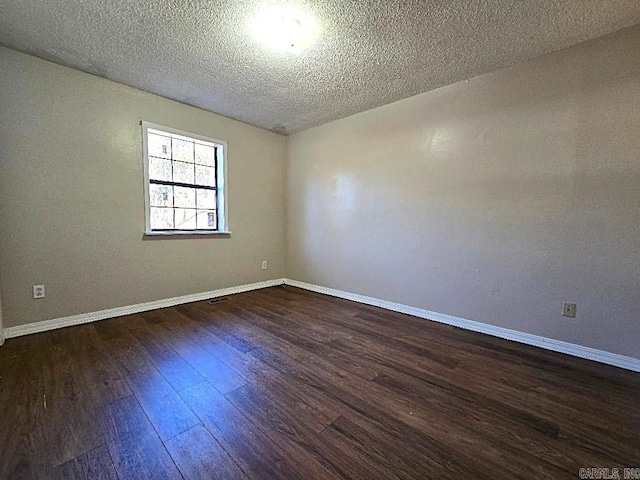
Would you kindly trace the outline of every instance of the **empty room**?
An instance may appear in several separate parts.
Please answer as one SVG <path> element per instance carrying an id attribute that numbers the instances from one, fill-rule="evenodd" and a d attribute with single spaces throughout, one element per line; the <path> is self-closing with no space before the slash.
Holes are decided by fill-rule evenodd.
<path id="1" fill-rule="evenodd" d="M 439 1 L 333 0 L 24 0 L 0 3 L 0 480 L 155 479 L 640 479 L 640 2 L 636 0 Z"/>

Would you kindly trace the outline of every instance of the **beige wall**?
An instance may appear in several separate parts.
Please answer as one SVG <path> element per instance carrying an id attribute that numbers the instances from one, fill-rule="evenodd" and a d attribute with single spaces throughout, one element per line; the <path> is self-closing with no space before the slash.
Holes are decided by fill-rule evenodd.
<path id="1" fill-rule="evenodd" d="M 2 315 L 1 297 L 1 293 L 0 296 L 0 345 L 3 345 L 5 338 L 5 334 L 3 326 Z"/>
<path id="2" fill-rule="evenodd" d="M 284 276 L 284 175 L 286 138 L 242 123 L 0 47 L 0 269 L 4 328 L 38 321 L 265 280 Z M 230 238 L 180 239 L 143 241 L 144 217 L 140 119 L 228 141 L 228 185 Z M 45 283 L 47 298 L 40 300 L 31 299 L 31 286 Z M 259 267 L 264 258 L 270 263 L 266 272 Z"/>
<path id="3" fill-rule="evenodd" d="M 296 279 L 640 358 L 640 102 L 640 26 L 579 46 L 284 138 L 232 120 L 0 47 L 0 276 L 4 328 L 22 324 L 286 276 Z M 144 222 L 140 119 L 229 141 L 230 238 L 142 241 Z M 564 300 L 578 302 L 578 319 L 560 317 Z M 33 301 L 30 286 L 44 282 L 48 298 Z M 260 270 L 261 259 L 269 260 L 269 270 Z"/>
<path id="4" fill-rule="evenodd" d="M 293 135 L 288 141 L 287 274 L 290 278 L 640 358 L 640 98 L 640 26 L 601 39 Z M 569 320 L 560 315 L 563 300 L 577 302 L 578 318 Z"/>

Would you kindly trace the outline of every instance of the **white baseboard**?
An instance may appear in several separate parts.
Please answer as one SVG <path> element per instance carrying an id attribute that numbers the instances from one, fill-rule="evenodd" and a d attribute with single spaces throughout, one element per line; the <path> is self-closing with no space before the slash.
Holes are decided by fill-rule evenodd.
<path id="1" fill-rule="evenodd" d="M 566 354 L 618 367 L 640 373 L 640 359 L 621 355 L 588 347 L 504 328 L 462 318 L 391 302 L 375 298 L 289 279 L 284 279 L 284 284 L 357 302 L 379 307 L 393 311 L 403 313 L 473 331 Z"/>
<path id="2" fill-rule="evenodd" d="M 48 320 L 4 329 L 4 338 L 11 338 L 86 323 L 162 308 L 218 297 L 240 293 L 283 284 L 283 279 L 275 279 L 266 281 L 193 294 L 110 309 Z"/>
<path id="3" fill-rule="evenodd" d="M 486 324 L 453 316 L 335 289 L 284 278 L 244 285 L 166 299 L 54 319 L 8 328 L 0 331 L 0 346 L 6 339 L 111 318 L 218 297 L 284 284 L 394 311 L 513 341 L 547 349 L 637 372 L 640 372 L 640 359 L 634 358 L 575 344 Z"/>

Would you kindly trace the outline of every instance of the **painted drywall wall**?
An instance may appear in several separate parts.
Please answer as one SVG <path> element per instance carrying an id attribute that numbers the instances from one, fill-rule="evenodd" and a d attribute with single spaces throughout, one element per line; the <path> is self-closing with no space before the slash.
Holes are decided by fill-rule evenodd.
<path id="1" fill-rule="evenodd" d="M 0 274 L 2 278 L 3 323 L 5 328 L 55 318 L 284 277 L 284 175 L 286 138 L 230 119 L 0 47 Z M 144 218 L 141 119 L 228 141 L 228 186 L 230 238 L 143 240 Z M 46 299 L 33 300 L 31 290 L 33 284 L 46 284 Z M 261 270 L 261 260 L 268 260 L 269 270 Z"/>
<path id="2" fill-rule="evenodd" d="M 0 296 L 0 346 L 4 344 L 5 336 L 4 328 L 3 327 L 2 314 L 1 297 L 1 293 Z"/>
<path id="3" fill-rule="evenodd" d="M 290 278 L 639 358 L 640 332 L 640 52 L 640 26 L 578 46 L 293 135 L 288 141 L 287 194 L 287 274 Z M 577 319 L 561 317 L 562 301 L 577 302 Z"/>

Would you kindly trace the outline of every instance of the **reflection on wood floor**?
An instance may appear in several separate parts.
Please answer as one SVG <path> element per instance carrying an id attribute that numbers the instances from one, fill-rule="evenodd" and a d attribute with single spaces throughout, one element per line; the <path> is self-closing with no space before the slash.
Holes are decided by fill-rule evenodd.
<path id="1" fill-rule="evenodd" d="M 0 478 L 5 479 L 212 479 L 334 479 L 523 478 L 576 479 L 581 467 L 640 467 L 640 375 L 623 370 L 364 305 L 288 287 L 275 287 L 233 296 L 216 306 L 200 302 L 7 340 L 0 353 Z"/>

